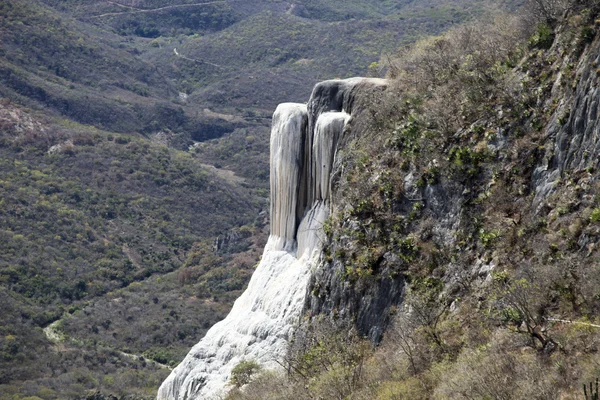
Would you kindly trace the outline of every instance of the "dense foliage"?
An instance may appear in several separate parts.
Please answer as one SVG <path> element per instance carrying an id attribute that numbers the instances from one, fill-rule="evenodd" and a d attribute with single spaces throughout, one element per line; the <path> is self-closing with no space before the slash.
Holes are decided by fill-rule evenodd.
<path id="1" fill-rule="evenodd" d="M 48 379 L 50 371 L 63 377 L 52 389 L 57 397 L 83 394 L 68 387 L 75 382 L 70 375 L 85 365 L 86 372 L 78 371 L 91 381 L 81 389 L 98 387 L 98 382 L 112 373 L 112 363 L 87 365 L 88 359 L 102 358 L 105 351 L 136 353 L 172 366 L 212 324 L 223 318 L 246 281 L 263 243 L 252 242 L 262 236 L 263 219 L 257 219 L 260 208 L 267 207 L 264 199 L 241 185 L 232 172 L 220 178 L 218 170 L 207 168 L 199 158 L 140 137 L 118 135 L 65 121 L 38 117 L 4 99 L 0 108 L 1 232 L 0 280 L 7 309 L 2 315 L 2 385 L 18 379 Z M 60 323 L 51 328 L 67 338 L 68 359 L 58 358 L 40 329 L 61 318 Z M 208 255 L 212 254 L 213 237 L 227 236 L 231 245 L 209 259 L 190 261 L 200 243 L 205 243 Z M 196 276 L 195 286 L 183 291 L 182 267 L 203 265 L 213 278 Z M 167 372 L 148 363 L 148 376 L 139 380 L 150 393 Z M 36 394 L 18 386 L 5 391 Z M 116 392 L 135 389 L 124 383 L 121 389 L 110 385 Z M 243 235 L 236 235 L 236 228 L 246 224 Z M 232 259 L 232 254 L 249 252 L 247 256 Z M 47 365 L 43 371 L 32 373 L 39 364 Z M 122 368 L 132 368 L 126 356 Z M 210 267 L 228 270 L 225 275 Z"/>

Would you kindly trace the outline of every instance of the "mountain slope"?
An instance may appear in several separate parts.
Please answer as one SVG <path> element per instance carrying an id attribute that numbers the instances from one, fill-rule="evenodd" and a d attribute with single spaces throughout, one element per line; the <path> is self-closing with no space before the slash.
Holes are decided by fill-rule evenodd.
<path id="1" fill-rule="evenodd" d="M 149 352 L 147 356 L 167 363 L 186 349 L 194 335 L 200 335 L 226 311 L 237 290 L 241 289 L 258 254 L 251 254 L 253 234 L 260 235 L 260 221 L 253 225 L 264 201 L 239 183 L 243 180 L 225 179 L 189 155 L 138 137 L 124 136 L 62 121 L 57 122 L 4 101 L 0 109 L 2 128 L 0 139 L 2 254 L 0 258 L 0 279 L 7 302 L 20 317 L 13 320 L 13 312 L 2 315 L 3 336 L 2 383 L 61 375 L 61 379 L 44 385 L 62 396 L 80 396 L 88 385 L 79 389 L 69 389 L 76 371 L 94 382 L 112 371 L 111 363 L 89 365 L 86 354 L 95 359 L 106 351 Z M 206 259 L 193 261 L 200 241 L 210 245 L 214 237 L 246 224 L 244 234 L 237 234 L 236 245 L 213 257 L 214 267 L 225 268 L 231 260 L 231 253 L 248 253 L 245 259 L 238 257 L 225 274 L 200 279 L 213 265 Z M 74 338 L 54 350 L 49 341 L 43 339 L 41 328 L 63 317 L 59 331 Z M 186 278 L 173 271 L 191 263 L 207 267 L 197 277 L 196 287 L 181 290 Z M 137 315 L 145 307 L 144 315 L 162 319 L 168 330 L 158 331 Z M 116 308 L 94 317 L 102 298 L 115 299 Z M 151 347 L 175 346 L 162 355 L 152 353 Z M 148 364 L 148 380 L 151 375 L 165 373 Z M 65 346 L 70 356 L 65 359 L 55 357 Z M 195 314 L 200 320 L 179 319 L 179 315 Z M 132 382 L 121 389 L 133 391 L 137 384 Z M 125 359 L 127 368 L 140 363 Z M 137 327 L 136 333 L 128 332 L 129 327 Z M 47 366 L 38 373 L 36 365 Z M 167 277 L 163 283 L 156 275 Z M 204 284 L 204 290 L 194 289 Z"/>
<path id="2" fill-rule="evenodd" d="M 415 399 L 523 398 L 546 399 L 583 398 L 582 387 L 598 377 L 598 239 L 600 212 L 598 201 L 597 66 L 600 44 L 597 28 L 598 5 L 593 2 L 572 2 L 565 18 L 544 20 L 532 31 L 533 21 L 509 18 L 462 27 L 438 39 L 421 42 L 396 60 L 391 88 L 373 102 L 372 110 L 354 122 L 336 162 L 332 217 L 323 226 L 330 239 L 311 281 L 301 327 L 283 364 L 288 374 L 265 372 L 240 364 L 231 381 L 255 382 L 231 393 L 229 399 L 292 398 Z M 596 390 L 589 383 L 585 397 Z"/>

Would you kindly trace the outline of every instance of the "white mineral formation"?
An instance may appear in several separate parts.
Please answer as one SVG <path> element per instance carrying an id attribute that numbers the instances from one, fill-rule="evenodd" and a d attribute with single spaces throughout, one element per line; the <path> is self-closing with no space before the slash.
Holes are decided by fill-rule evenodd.
<path id="1" fill-rule="evenodd" d="M 305 105 L 292 103 L 283 103 L 278 106 L 273 116 L 270 146 L 270 185 L 271 189 L 270 230 L 271 238 L 276 238 L 280 241 L 278 248 L 293 251 L 295 247 L 295 240 L 297 227 L 304 211 L 298 203 L 298 195 L 303 162 L 303 154 L 307 125 L 307 109 Z"/>
<path id="2" fill-rule="evenodd" d="M 226 391 L 232 369 L 242 360 L 254 360 L 266 368 L 278 368 L 278 362 L 285 354 L 289 340 L 293 334 L 304 305 L 309 278 L 321 255 L 323 239 L 323 224 L 330 212 L 331 172 L 339 141 L 349 120 L 355 89 L 359 86 L 379 87 L 385 84 L 382 80 L 355 78 L 323 82 L 316 86 L 308 105 L 288 103 L 279 105 L 273 116 L 271 136 L 271 226 L 271 233 L 260 263 L 250 281 L 248 288 L 237 300 L 228 316 L 210 329 L 206 335 L 189 353 L 183 361 L 162 384 L 158 392 L 157 400 L 215 399 Z"/>

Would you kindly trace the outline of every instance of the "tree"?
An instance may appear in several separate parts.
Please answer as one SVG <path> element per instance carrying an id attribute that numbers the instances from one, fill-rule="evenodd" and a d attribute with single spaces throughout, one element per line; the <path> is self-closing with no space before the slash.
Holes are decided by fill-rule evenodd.
<path id="1" fill-rule="evenodd" d="M 552 24 L 559 20 L 562 16 L 575 2 L 572 0 L 528 0 L 528 7 L 536 18 L 549 24 Z"/>
<path id="2" fill-rule="evenodd" d="M 532 343 L 532 347 L 535 347 L 536 340 L 540 342 L 544 351 L 551 352 L 556 348 L 557 344 L 545 329 L 545 319 L 543 313 L 545 309 L 544 305 L 548 293 L 541 286 L 531 282 L 527 278 L 514 279 L 503 273 L 499 273 L 494 276 L 495 280 L 498 303 L 503 320 L 507 323 L 514 325 L 519 333 L 525 333 L 530 336 Z"/>
<path id="3" fill-rule="evenodd" d="M 232 371 L 230 382 L 237 387 L 240 387 L 249 383 L 252 379 L 262 368 L 257 362 L 250 360 L 242 361 L 235 366 Z"/>

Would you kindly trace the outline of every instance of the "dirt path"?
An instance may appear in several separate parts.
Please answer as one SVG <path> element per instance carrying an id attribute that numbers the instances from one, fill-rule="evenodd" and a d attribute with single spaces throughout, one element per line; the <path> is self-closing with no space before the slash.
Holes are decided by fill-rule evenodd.
<path id="1" fill-rule="evenodd" d="M 107 0 L 107 4 L 108 3 L 121 7 L 126 8 L 132 10 L 139 10 L 141 9 L 130 6 L 124 5 L 113 1 Z"/>
<path id="2" fill-rule="evenodd" d="M 220 1 L 215 1 L 203 3 L 188 4 L 176 5 L 167 6 L 154 9 L 136 9 L 132 7 L 125 6 L 111 1 L 107 2 L 123 7 L 130 8 L 132 11 L 117 12 L 101 14 L 102 15 L 91 16 L 91 18 L 100 18 L 110 16 L 115 16 L 127 14 L 150 13 L 163 11 L 169 9 L 190 7 L 210 5 L 217 4 L 223 4 L 227 1 L 222 0 Z"/>
<path id="3" fill-rule="evenodd" d="M 56 321 L 55 321 L 43 329 L 43 331 L 48 340 L 55 344 L 61 344 L 66 345 L 70 341 L 76 341 L 76 339 L 71 338 L 69 339 L 61 332 L 57 329 L 61 321 L 62 323 L 62 318 Z M 136 361 L 141 361 L 142 359 L 147 363 L 154 365 L 158 367 L 167 369 L 172 370 L 173 368 L 165 364 L 160 363 L 156 361 L 149 359 L 137 354 L 127 353 L 117 349 L 111 348 L 114 351 L 118 353 L 122 356 L 130 359 Z M 111 346 L 103 345 L 106 347 L 110 347 Z"/>
<path id="4" fill-rule="evenodd" d="M 180 54 L 177 50 L 177 48 L 174 48 L 173 50 L 175 55 L 178 57 L 192 62 L 205 64 L 213 66 L 219 68 L 224 68 L 220 65 L 200 60 L 190 58 Z"/>
<path id="5" fill-rule="evenodd" d="M 591 323 L 577 321 L 567 320 L 552 318 L 547 318 L 548 321 L 554 322 L 558 322 L 572 324 L 587 326 L 591 327 L 600 328 L 600 325 Z"/>

